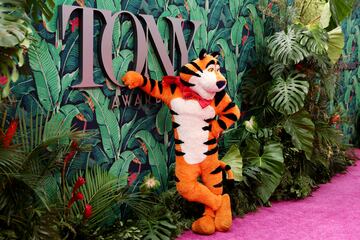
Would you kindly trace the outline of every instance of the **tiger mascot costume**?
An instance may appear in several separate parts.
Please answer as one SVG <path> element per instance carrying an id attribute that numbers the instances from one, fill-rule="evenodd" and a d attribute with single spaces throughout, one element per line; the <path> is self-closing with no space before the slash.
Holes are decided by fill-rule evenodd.
<path id="1" fill-rule="evenodd" d="M 123 78 L 123 83 L 131 89 L 139 87 L 148 94 L 163 101 L 170 109 L 172 115 L 174 134 L 176 161 L 175 173 L 176 187 L 181 196 L 190 201 L 201 203 L 205 205 L 205 211 L 202 217 L 195 221 L 192 225 L 192 229 L 195 233 L 207 235 L 212 234 L 216 231 L 228 231 L 232 224 L 232 214 L 229 194 L 222 195 L 223 189 L 223 170 L 227 173 L 229 179 L 233 181 L 233 174 L 228 165 L 218 160 L 218 138 L 221 133 L 239 119 L 240 115 L 239 109 L 224 90 L 226 86 L 226 79 L 221 73 L 217 58 L 219 53 L 207 54 L 205 50 L 201 50 L 199 58 L 181 67 L 179 77 L 173 76 L 167 76 L 160 82 L 144 76 L 134 71 L 127 72 Z M 198 177 L 201 177 L 201 182 L 198 182 Z"/>

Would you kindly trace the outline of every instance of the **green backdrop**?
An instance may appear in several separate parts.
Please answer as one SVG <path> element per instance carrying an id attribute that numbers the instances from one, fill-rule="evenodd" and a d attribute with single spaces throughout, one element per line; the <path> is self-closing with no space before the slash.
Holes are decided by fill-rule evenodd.
<path id="1" fill-rule="evenodd" d="M 170 115 L 168 109 L 159 104 L 148 104 L 138 105 L 138 91 L 130 91 L 124 88 L 120 89 L 122 99 L 133 98 L 133 105 L 109 109 L 116 92 L 103 75 L 96 55 L 101 24 L 100 20 L 95 20 L 94 35 L 94 76 L 95 82 L 101 84 L 103 88 L 88 90 L 80 90 L 69 88 L 79 82 L 79 18 L 75 15 L 70 18 L 65 41 L 59 41 L 56 26 L 57 12 L 49 22 L 45 20 L 36 26 L 35 42 L 29 50 L 30 76 L 21 78 L 11 89 L 19 101 L 19 106 L 28 117 L 33 116 L 40 112 L 48 114 L 52 126 L 58 126 L 44 131 L 61 131 L 72 126 L 92 132 L 96 135 L 90 142 L 94 149 L 90 152 L 77 155 L 68 174 L 70 178 L 75 171 L 97 163 L 117 176 L 126 176 L 130 172 L 129 180 L 132 186 L 137 186 L 144 176 L 152 172 L 161 182 L 165 191 L 173 167 L 174 158 Z M 258 21 L 258 14 L 253 0 L 145 0 L 55 0 L 56 5 L 64 4 L 106 9 L 116 12 L 122 10 L 126 10 L 136 14 L 142 13 L 154 15 L 165 44 L 169 39 L 168 29 L 163 17 L 170 16 L 193 20 L 199 20 L 203 22 L 194 39 L 193 45 L 189 53 L 189 60 L 196 58 L 201 49 L 205 48 L 209 51 L 221 50 L 221 64 L 228 81 L 228 91 L 240 106 L 240 99 L 236 98 L 243 74 L 255 57 L 254 47 L 255 45 L 254 34 L 263 34 L 264 30 Z M 134 40 L 130 22 L 116 22 L 113 34 L 113 66 L 117 80 L 130 68 L 134 56 L 132 50 L 134 46 Z M 162 79 L 162 71 L 156 59 L 153 49 L 150 49 L 148 66 L 151 78 Z"/>
<path id="2" fill-rule="evenodd" d="M 50 123 L 58 128 L 46 129 L 44 131 L 59 131 L 72 126 L 95 133 L 95 137 L 88 141 L 93 147 L 91 152 L 77 154 L 68 174 L 70 178 L 75 171 L 97 163 L 119 177 L 130 174 L 128 179 L 133 187 L 137 186 L 147 174 L 152 173 L 162 182 L 161 186 L 166 190 L 168 180 L 172 177 L 174 144 L 171 140 L 172 136 L 170 116 L 168 110 L 160 104 L 137 104 L 144 98 L 137 90 L 132 91 L 122 88 L 118 92 L 103 75 L 96 55 L 101 26 L 100 20 L 95 20 L 94 37 L 94 82 L 101 84 L 103 88 L 88 90 L 77 90 L 69 87 L 79 83 L 79 18 L 75 15 L 71 17 L 64 42 L 59 41 L 56 27 L 57 12 L 49 22 L 45 20 L 36 26 L 35 42 L 29 50 L 30 73 L 28 77 L 23 76 L 11 89 L 19 102 L 19 110 L 30 117 L 40 113 L 49 114 Z M 254 0 L 95 0 L 55 0 L 56 5 L 66 4 L 105 9 L 115 12 L 125 10 L 137 14 L 141 13 L 154 15 L 165 44 L 169 40 L 168 28 L 163 17 L 170 16 L 193 20 L 199 20 L 203 22 L 195 37 L 189 53 L 189 60 L 196 58 L 201 49 L 205 48 L 209 51 L 221 51 L 221 63 L 228 82 L 227 90 L 241 107 L 241 101 L 238 92 L 244 72 L 250 68 L 256 59 L 254 48 L 271 29 L 271 23 L 265 21 L 265 27 L 260 23 Z M 360 101 L 359 66 L 355 69 L 343 71 L 338 96 L 338 102 L 343 109 L 343 122 L 341 126 L 349 141 L 355 132 L 354 124 Z M 117 80 L 132 66 L 134 41 L 130 22 L 116 22 L 113 34 L 113 65 Z M 359 31 L 360 11 L 356 10 L 351 18 L 344 22 L 343 27 L 346 33 L 346 43 L 343 53 L 354 63 L 360 58 L 358 47 L 360 43 Z M 155 79 L 162 79 L 162 72 L 160 66 L 156 59 L 153 49 L 149 49 L 149 75 Z M 132 98 L 132 105 L 109 109 L 115 95 L 120 93 L 122 102 Z M 266 0 L 261 4 L 267 4 Z"/>
<path id="3" fill-rule="evenodd" d="M 357 1 L 354 7 L 354 11 L 351 17 L 343 22 L 342 27 L 345 34 L 345 45 L 343 51 L 342 57 L 339 62 L 339 66 L 342 70 L 340 83 L 338 87 L 337 97 L 342 119 L 340 126 L 345 136 L 345 142 L 349 142 L 359 146 L 360 142 L 359 113 L 360 115 L 360 68 L 359 64 L 360 58 L 360 1 Z"/>

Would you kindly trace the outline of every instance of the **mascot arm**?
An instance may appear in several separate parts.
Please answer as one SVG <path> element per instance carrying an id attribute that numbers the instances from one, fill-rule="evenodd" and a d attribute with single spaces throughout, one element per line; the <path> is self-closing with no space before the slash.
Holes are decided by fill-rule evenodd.
<path id="1" fill-rule="evenodd" d="M 232 100 L 229 95 L 225 93 L 222 98 L 218 105 L 216 107 L 216 112 L 218 116 L 218 119 L 213 121 L 211 124 L 211 130 L 214 136 L 217 137 L 225 130 L 233 125 L 233 123 L 237 121 L 240 117 L 240 111 L 238 107 Z"/>
<path id="2" fill-rule="evenodd" d="M 122 79 L 124 84 L 130 89 L 133 89 L 138 87 L 151 96 L 162 100 L 166 103 L 167 102 L 167 96 L 169 96 L 170 90 L 169 86 L 164 87 L 162 83 L 162 82 L 148 78 L 134 71 L 130 71 L 126 73 Z"/>

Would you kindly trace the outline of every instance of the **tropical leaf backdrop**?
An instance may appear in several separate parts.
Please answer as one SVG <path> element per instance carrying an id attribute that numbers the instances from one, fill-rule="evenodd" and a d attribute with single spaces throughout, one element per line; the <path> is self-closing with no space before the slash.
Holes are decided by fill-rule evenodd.
<path id="1" fill-rule="evenodd" d="M 359 145 L 360 143 L 360 89 L 360 67 L 359 63 L 360 59 L 360 1 L 358 0 L 353 9 L 354 9 L 352 16 L 343 21 L 342 28 L 345 35 L 345 44 L 341 58 L 339 62 L 339 67 L 342 71 L 341 76 L 341 83 L 338 89 L 337 96 L 339 105 L 338 109 L 334 109 L 334 111 L 338 111 L 342 119 L 341 123 L 339 126 L 344 134 L 346 142 L 348 142 Z"/>
<path id="2" fill-rule="evenodd" d="M 18 102 L 18 107 L 31 115 L 41 112 L 50 116 L 51 126 L 59 126 L 58 131 L 74 127 L 95 133 L 95 137 L 89 140 L 92 147 L 92 152 L 79 154 L 73 162 L 67 177 L 72 178 L 78 169 L 83 169 L 88 166 L 99 165 L 104 169 L 121 178 L 126 177 L 134 190 L 140 185 L 144 177 L 152 173 L 161 184 L 161 190 L 166 190 L 168 181 L 173 177 L 174 157 L 174 148 L 169 111 L 160 103 L 121 107 L 110 109 L 114 97 L 118 95 L 125 101 L 131 99 L 136 103 L 140 101 L 138 90 L 118 89 L 107 80 L 101 70 L 97 55 L 98 43 L 101 27 L 101 21 L 95 18 L 94 27 L 94 78 L 96 83 L 103 85 L 103 88 L 88 90 L 73 89 L 69 86 L 80 83 L 79 74 L 80 43 L 79 28 L 80 18 L 74 14 L 68 24 L 65 40 L 59 41 L 59 33 L 57 29 L 57 9 L 55 6 L 53 19 L 42 18 L 41 23 L 34 23 L 34 42 L 29 50 L 29 76 L 21 75 L 19 80 L 10 87 Z M 63 4 L 111 10 L 112 12 L 129 11 L 135 14 L 148 14 L 154 16 L 165 45 L 169 40 L 169 30 L 163 18 L 168 16 L 201 21 L 202 25 L 196 33 L 189 55 L 189 60 L 196 58 L 202 48 L 212 51 L 221 51 L 220 59 L 224 74 L 228 81 L 227 91 L 241 107 L 241 96 L 239 90 L 244 72 L 256 64 L 256 59 L 262 56 L 254 50 L 263 44 L 264 36 L 268 36 L 272 31 L 272 23 L 267 21 L 258 10 L 268 7 L 269 0 L 157 0 L 54 0 L 56 7 Z M 134 38 L 130 21 L 116 22 L 113 33 L 113 67 L 116 78 L 120 79 L 123 74 L 131 68 L 134 57 Z M 345 119 L 350 120 L 340 125 L 349 138 L 354 132 L 354 121 L 360 101 L 359 68 L 351 71 L 344 71 L 343 76 L 344 81 L 339 92 L 341 97 L 339 102 Z M 358 9 L 343 25 L 346 35 L 346 45 L 343 56 L 350 56 L 351 61 L 357 61 L 360 57 L 358 46 L 360 42 L 359 26 L 360 12 Z M 148 57 L 148 68 L 150 77 L 161 80 L 163 73 L 154 51 L 150 46 Z M 189 32 L 185 31 L 185 37 L 189 37 Z M 47 131 L 55 131 L 50 127 Z M 263 18 L 264 24 L 259 21 Z"/>
<path id="3" fill-rule="evenodd" d="M 97 55 L 98 43 L 101 27 L 100 20 L 94 19 L 94 76 L 95 82 L 104 86 L 98 89 L 86 90 L 72 89 L 71 86 L 79 83 L 79 61 L 80 55 L 79 17 L 75 13 L 69 21 L 65 39 L 60 42 L 57 27 L 57 8 L 52 8 L 54 12 L 53 18 L 42 17 L 42 21 L 34 24 L 34 43 L 29 50 L 29 77 L 23 76 L 10 88 L 18 100 L 18 107 L 31 114 L 42 112 L 50 116 L 51 126 L 59 126 L 58 130 L 69 129 L 73 126 L 94 133 L 96 137 L 91 140 L 92 151 L 88 153 L 81 153 L 72 164 L 68 177 L 74 177 L 76 170 L 97 164 L 117 177 L 127 177 L 129 183 L 135 191 L 146 175 L 153 174 L 161 184 L 160 190 L 166 190 L 168 182 L 173 177 L 174 153 L 170 116 L 168 109 L 160 103 L 110 108 L 114 97 L 118 95 L 124 100 L 132 99 L 136 103 L 140 102 L 137 96 L 142 95 L 137 90 L 131 91 L 124 88 L 118 89 L 107 80 L 101 70 Z M 238 91 L 243 74 L 256 58 L 254 48 L 258 43 L 253 39 L 263 39 L 265 28 L 258 22 L 259 14 L 256 7 L 257 1 L 253 0 L 126 0 L 119 1 L 105 0 L 54 0 L 56 7 L 63 4 L 111 10 L 112 12 L 129 11 L 135 14 L 148 14 L 154 16 L 165 44 L 169 43 L 169 29 L 163 17 L 170 16 L 184 19 L 201 21 L 202 25 L 196 34 L 189 55 L 189 60 L 196 59 L 202 47 L 212 51 L 220 51 L 223 70 L 228 80 L 228 91 L 240 106 Z M 115 75 L 118 79 L 132 67 L 134 43 L 133 32 L 129 21 L 117 21 L 113 33 L 113 66 Z M 149 47 L 148 68 L 150 76 L 155 79 L 162 79 L 163 73 L 153 49 Z M 185 31 L 185 38 L 189 37 L 189 32 Z M 50 127 L 47 131 L 55 131 Z"/>

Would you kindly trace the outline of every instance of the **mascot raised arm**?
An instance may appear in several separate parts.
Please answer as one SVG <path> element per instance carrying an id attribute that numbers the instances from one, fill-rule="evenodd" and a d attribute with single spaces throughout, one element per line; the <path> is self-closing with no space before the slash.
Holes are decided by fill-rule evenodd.
<path id="1" fill-rule="evenodd" d="M 218 53 L 207 54 L 205 50 L 200 51 L 199 58 L 183 66 L 179 72 L 179 76 L 165 76 L 162 81 L 153 80 L 133 71 L 127 72 L 123 78 L 123 83 L 131 89 L 138 87 L 148 94 L 163 101 L 170 109 L 172 116 L 174 135 L 176 160 L 175 173 L 176 187 L 181 196 L 190 201 L 205 204 L 205 211 L 202 217 L 196 220 L 192 225 L 192 229 L 195 233 L 208 235 L 218 231 L 228 231 L 232 224 L 232 214 L 229 194 L 223 194 L 223 171 L 227 172 L 227 178 L 233 181 L 233 174 L 229 166 L 218 159 L 218 138 L 221 133 L 239 119 L 240 115 L 239 109 L 225 91 L 226 79 L 221 73 L 217 57 Z M 197 181 L 200 176 L 201 182 Z"/>

